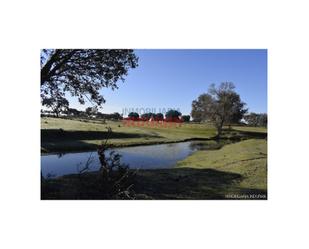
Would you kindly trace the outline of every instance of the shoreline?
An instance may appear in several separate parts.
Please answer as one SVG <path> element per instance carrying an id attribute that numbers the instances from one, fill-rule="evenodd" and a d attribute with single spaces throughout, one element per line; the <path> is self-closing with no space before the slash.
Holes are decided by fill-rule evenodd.
<path id="1" fill-rule="evenodd" d="M 201 137 L 195 137 L 193 138 L 188 138 L 179 140 L 163 141 L 157 141 L 127 144 L 111 144 L 110 149 L 118 148 L 135 147 L 145 146 L 158 145 L 187 142 L 194 141 L 218 141 L 220 140 L 216 137 L 205 138 Z M 93 144 L 89 144 L 89 148 L 85 148 L 79 149 L 74 148 L 71 150 L 50 150 L 47 152 L 43 152 L 41 148 L 41 156 L 52 155 L 56 154 L 77 153 L 96 151 L 98 145 Z M 224 141 L 227 140 L 237 141 L 246 140 L 252 138 L 254 138 L 254 136 L 234 136 L 230 137 L 223 137 L 219 139 Z M 261 137 L 261 139 L 266 138 L 267 138 L 267 134 L 265 134 L 265 137 Z"/>
<path id="2" fill-rule="evenodd" d="M 112 149 L 116 148 L 135 147 L 145 146 L 158 145 L 165 144 L 178 143 L 194 141 L 214 141 L 218 140 L 214 137 L 210 137 L 212 138 L 190 138 L 178 140 L 166 141 L 162 141 L 144 142 L 140 143 L 124 144 L 111 144 L 110 148 Z M 49 152 L 45 152 L 41 150 L 41 156 L 57 154 L 66 153 L 75 153 L 88 152 L 95 151 L 98 145 L 92 144 L 90 144 L 88 149 L 83 149 L 77 150 L 79 149 L 67 150 L 49 150 Z M 220 138 L 223 140 L 227 140 L 230 138 Z M 89 148 L 91 147 L 93 147 L 93 148 Z"/>
<path id="3" fill-rule="evenodd" d="M 45 118 L 41 120 L 41 155 L 68 153 L 87 152 L 96 150 L 101 143 L 105 141 L 106 133 L 105 128 L 110 126 L 113 130 L 114 136 L 111 137 L 108 142 L 110 148 L 118 148 L 176 143 L 200 140 L 203 141 L 214 141 L 218 140 L 214 127 L 206 124 L 192 124 L 185 124 L 181 127 L 168 130 L 164 129 L 132 128 L 124 127 L 118 122 L 111 121 L 106 124 L 99 124 L 91 122 L 84 123 L 84 122 L 60 119 Z M 241 127 L 235 126 L 230 129 L 224 129 L 220 140 L 239 140 L 251 138 L 267 138 L 267 129 L 263 129 L 251 127 Z"/>

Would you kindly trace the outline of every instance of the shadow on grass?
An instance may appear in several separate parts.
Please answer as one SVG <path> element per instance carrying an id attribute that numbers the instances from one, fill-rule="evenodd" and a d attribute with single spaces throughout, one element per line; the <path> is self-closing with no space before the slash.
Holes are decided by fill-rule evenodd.
<path id="1" fill-rule="evenodd" d="M 244 131 L 239 132 L 244 136 L 245 136 L 249 138 L 265 139 L 267 138 L 267 133 L 260 132 Z"/>
<path id="2" fill-rule="evenodd" d="M 257 189 L 244 189 L 239 187 L 239 183 L 242 179 L 241 175 L 236 173 L 226 172 L 210 169 L 178 168 L 174 168 L 172 169 L 148 170 L 141 170 L 138 175 L 137 179 L 136 190 L 142 196 L 149 197 L 153 199 L 174 199 L 209 200 L 234 199 L 233 195 L 246 195 L 255 194 L 266 195 L 266 191 Z"/>
<path id="3" fill-rule="evenodd" d="M 222 134 L 221 138 L 224 139 L 228 139 L 238 141 L 246 139 L 267 139 L 267 132 L 263 132 L 247 131 L 242 131 L 233 129 L 229 129 L 225 128 L 222 130 Z"/>
<path id="4" fill-rule="evenodd" d="M 51 141 L 57 142 L 67 140 L 95 140 L 106 139 L 108 132 L 106 131 L 65 131 L 61 129 L 45 129 L 41 130 L 41 140 L 45 142 L 53 142 Z M 144 134 L 117 132 L 112 132 L 110 139 L 114 139 L 135 138 L 160 138 L 162 137 L 158 135 Z"/>
<path id="5" fill-rule="evenodd" d="M 82 151 L 97 150 L 97 143 L 86 142 L 93 140 L 105 140 L 107 136 L 107 131 L 66 131 L 62 129 L 41 129 L 41 152 L 45 153 L 54 152 L 61 152 Z M 140 134 L 134 133 L 116 132 L 112 132 L 109 138 L 112 139 L 120 139 L 139 138 L 143 138 L 146 140 L 153 138 L 164 138 L 156 134 Z"/>
<path id="6" fill-rule="evenodd" d="M 97 150 L 98 146 L 97 144 L 93 143 L 88 143 L 83 141 L 75 140 L 70 140 L 52 141 L 54 140 L 48 141 L 43 141 L 42 139 L 41 144 L 41 153 L 51 153 L 53 152 L 59 154 L 63 154 L 71 152 L 75 152 L 82 151 L 80 152 L 86 151 Z"/>
<path id="7" fill-rule="evenodd" d="M 231 195 L 237 195 L 264 194 L 266 199 L 266 191 L 257 189 L 246 189 L 240 188 L 238 183 L 241 181 L 242 177 L 240 174 L 219 171 L 212 169 L 172 168 L 174 169 L 141 170 L 137 173 L 134 186 L 134 190 L 136 193 L 136 199 L 141 199 L 170 200 L 168 199 L 209 200 L 235 199 L 235 197 L 230 198 Z M 81 188 L 80 179 L 77 175 L 66 176 L 56 179 L 45 180 L 42 182 L 41 199 L 101 199 L 100 194 L 96 188 L 97 184 L 95 175 L 98 173 L 88 173 L 83 176 L 84 180 Z"/>

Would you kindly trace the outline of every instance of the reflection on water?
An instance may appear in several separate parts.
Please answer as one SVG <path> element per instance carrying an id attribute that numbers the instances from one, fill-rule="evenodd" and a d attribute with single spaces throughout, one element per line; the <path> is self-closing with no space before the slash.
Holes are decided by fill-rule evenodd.
<path id="1" fill-rule="evenodd" d="M 206 143 L 204 142 L 198 142 L 185 142 L 168 144 L 154 145 L 140 146 L 120 148 L 115 148 L 114 151 L 122 156 L 121 158 L 121 162 L 129 165 L 131 169 L 139 168 L 144 169 L 167 168 L 174 167 L 177 161 L 182 160 L 198 149 L 206 149 L 201 145 Z M 80 170 L 86 163 L 90 157 L 92 161 L 89 167 L 89 171 L 98 171 L 100 166 L 98 157 L 96 152 L 82 152 L 80 153 L 73 153 L 49 155 L 45 155 L 41 156 L 41 169 L 43 177 L 55 177 L 70 174 L 78 173 Z M 108 149 L 106 153 L 110 152 Z"/>

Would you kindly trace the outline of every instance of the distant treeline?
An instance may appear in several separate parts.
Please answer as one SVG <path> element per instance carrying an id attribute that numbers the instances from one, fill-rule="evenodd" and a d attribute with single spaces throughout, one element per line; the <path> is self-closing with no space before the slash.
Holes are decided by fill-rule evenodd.
<path id="1" fill-rule="evenodd" d="M 89 107 L 82 111 L 73 108 L 69 108 L 60 112 L 56 112 L 47 110 L 41 110 L 41 117 L 70 117 L 85 118 L 96 119 L 117 120 L 121 120 L 126 119 L 124 120 L 143 121 L 156 121 L 179 122 L 190 122 L 190 115 L 182 115 L 179 111 L 175 110 L 169 110 L 165 115 L 161 113 L 146 113 L 139 115 L 138 113 L 134 112 L 129 113 L 127 118 L 123 118 L 123 116 L 117 112 L 111 114 L 107 114 L 99 112 L 97 108 L 93 107 Z"/>
<path id="2" fill-rule="evenodd" d="M 141 121 L 157 121 L 176 122 L 189 122 L 190 120 L 190 116 L 188 115 L 182 115 L 181 112 L 180 112 L 176 110 L 170 110 L 167 112 L 166 113 L 164 118 L 164 114 L 160 113 L 150 113 L 152 112 L 142 114 L 140 115 L 136 112 L 131 112 L 129 113 L 127 118 L 123 118 L 126 120 Z"/>
<path id="3" fill-rule="evenodd" d="M 86 108 L 86 110 L 85 111 L 81 111 L 73 108 L 68 108 L 67 110 L 63 111 L 58 115 L 55 114 L 55 112 L 46 110 L 41 110 L 41 116 L 46 116 L 53 117 L 57 116 L 66 117 L 72 117 L 91 118 L 95 118 L 111 120 L 121 120 L 123 119 L 122 115 L 117 112 L 110 114 L 101 113 L 101 112 L 91 110 L 94 108 Z"/>
<path id="4" fill-rule="evenodd" d="M 244 116 L 244 119 L 247 125 L 251 126 L 260 127 L 267 127 L 267 120 L 268 118 L 266 113 L 253 113 L 253 112 Z"/>

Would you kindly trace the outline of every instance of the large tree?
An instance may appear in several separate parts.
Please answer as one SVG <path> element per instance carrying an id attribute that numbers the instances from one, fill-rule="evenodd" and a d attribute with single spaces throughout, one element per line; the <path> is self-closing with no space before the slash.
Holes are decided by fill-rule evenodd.
<path id="1" fill-rule="evenodd" d="M 84 104 L 86 99 L 94 105 L 100 106 L 105 101 L 99 90 L 104 87 L 109 87 L 114 90 L 119 87 L 117 85 L 118 79 L 123 81 L 129 69 L 137 67 L 138 63 L 138 59 L 133 50 L 125 49 L 43 49 L 41 52 L 41 92 L 42 104 L 46 103 L 45 99 L 54 99 L 55 95 L 65 97 L 65 93 L 69 93 L 73 96 L 77 97 L 80 103 Z"/>
<path id="2" fill-rule="evenodd" d="M 241 101 L 240 96 L 234 91 L 235 87 L 233 83 L 229 82 L 225 82 L 216 87 L 213 83 L 210 87 L 207 93 L 200 95 L 197 100 L 192 101 L 192 110 L 191 115 L 195 121 L 208 121 L 212 122 L 215 126 L 217 130 L 217 136 L 220 137 L 224 125 L 229 124 L 233 122 L 239 122 L 247 111 L 245 108 L 245 103 Z"/>

